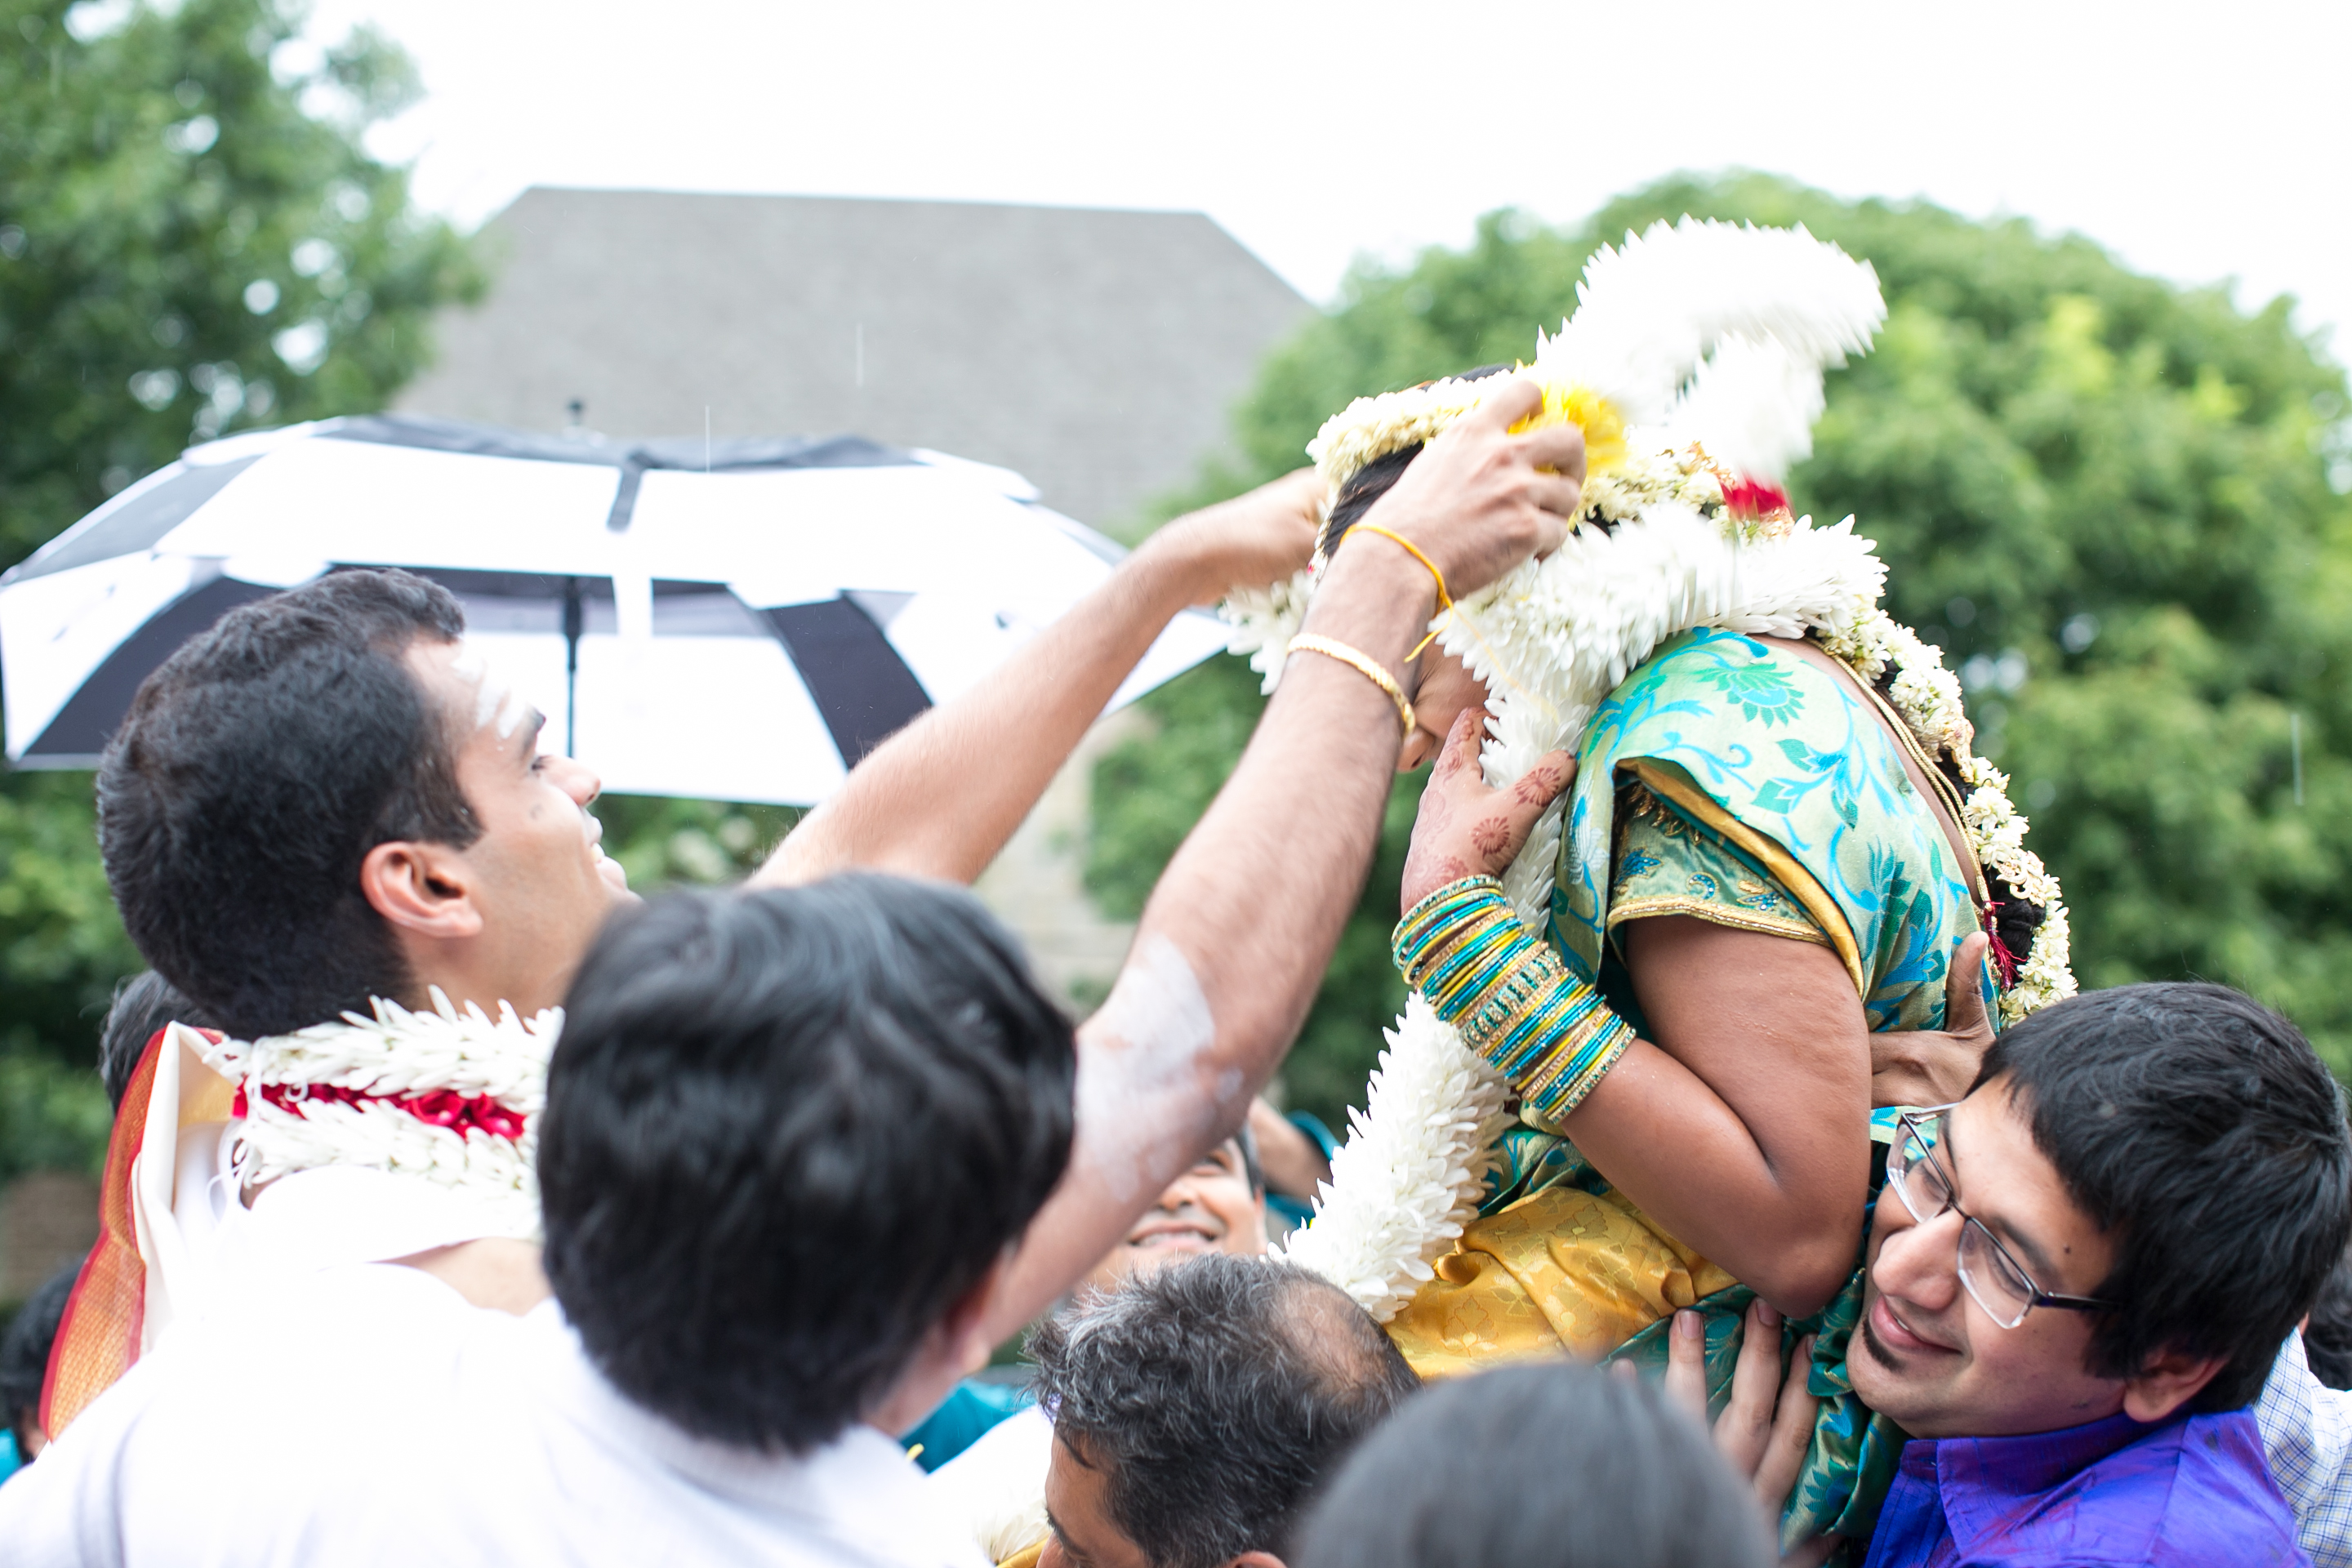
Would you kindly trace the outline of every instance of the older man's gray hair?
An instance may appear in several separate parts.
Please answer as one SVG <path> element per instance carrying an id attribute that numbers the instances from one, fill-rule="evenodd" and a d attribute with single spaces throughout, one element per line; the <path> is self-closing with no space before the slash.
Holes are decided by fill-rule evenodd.
<path id="1" fill-rule="evenodd" d="M 1030 1342 L 1040 1398 L 1070 1457 L 1103 1474 L 1110 1519 L 1157 1568 L 1215 1568 L 1249 1551 L 1281 1554 L 1311 1495 L 1357 1440 L 1421 1384 L 1383 1330 L 1343 1291 L 1308 1270 L 1270 1258 L 1210 1255 L 1160 1269 L 1082 1300 L 1039 1328 Z"/>

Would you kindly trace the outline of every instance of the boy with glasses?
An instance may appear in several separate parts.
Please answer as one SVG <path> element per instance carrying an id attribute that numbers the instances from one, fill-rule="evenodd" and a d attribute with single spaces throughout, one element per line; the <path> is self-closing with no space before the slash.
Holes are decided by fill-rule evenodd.
<path id="1" fill-rule="evenodd" d="M 2089 994 L 2054 1005 L 2000 1035 L 1965 1100 L 1903 1118 L 1872 1240 L 1864 1314 L 1848 1362 L 1855 1393 L 1913 1436 L 1872 1538 L 1868 1568 L 1957 1563 L 2304 1563 L 2292 1515 L 2270 1477 L 2250 1411 L 2282 1342 L 2315 1298 L 2352 1232 L 2352 1146 L 2334 1081 L 2291 1024 L 2231 990 L 2206 984 L 2143 984 Z"/>

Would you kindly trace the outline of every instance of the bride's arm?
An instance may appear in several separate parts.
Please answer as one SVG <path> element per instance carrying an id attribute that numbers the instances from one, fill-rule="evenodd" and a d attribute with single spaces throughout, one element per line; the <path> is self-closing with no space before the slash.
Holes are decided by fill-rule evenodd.
<path id="1" fill-rule="evenodd" d="M 1828 947 L 1674 916 L 1634 921 L 1622 928 L 1628 970 L 1654 1038 L 1633 1040 L 1562 1125 L 1596 1168 L 1672 1235 L 1748 1284 L 1783 1313 L 1801 1317 L 1826 1303 L 1853 1272 L 1870 1172 L 1866 1117 L 1874 1098 L 1874 1039 L 1849 973 Z M 1475 721 L 1457 726 L 1425 795 L 1404 878 L 1406 905 L 1462 877 L 1500 873 L 1524 840 L 1536 815 L 1524 790 L 1488 790 L 1477 773 Z M 1981 973 L 1981 937 L 1961 942 L 1948 994 L 1953 1041 L 1989 1037 L 1973 977 Z"/>
<path id="2" fill-rule="evenodd" d="M 1563 1125 L 1579 1148 L 1616 1186 L 1678 1238 L 1729 1271 L 1789 1316 L 1803 1316 L 1826 1303 L 1851 1275 L 1858 1254 L 1869 1173 L 1870 1052 L 1865 1016 L 1843 963 L 1825 946 L 1670 915 L 1621 926 L 1628 969 L 1654 1040 L 1637 1040 Z"/>
<path id="3" fill-rule="evenodd" d="M 801 823 L 751 880 L 752 886 L 793 885 L 854 867 L 968 883 L 982 870 L 1013 833 L 1117 689 L 1171 620 L 1186 606 L 1213 600 L 1232 586 L 1275 583 L 1305 566 L 1312 547 L 1324 487 L 1309 468 L 1169 524 L 1126 559 L 1106 581 L 970 691 L 924 714 L 856 765 L 840 791 Z"/>

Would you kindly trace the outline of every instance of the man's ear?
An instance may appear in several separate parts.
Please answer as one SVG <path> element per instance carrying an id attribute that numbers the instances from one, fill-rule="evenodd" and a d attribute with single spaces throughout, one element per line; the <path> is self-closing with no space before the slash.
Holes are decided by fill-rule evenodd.
<path id="1" fill-rule="evenodd" d="M 2226 1357 L 2193 1357 L 2168 1348 L 2150 1356 L 2138 1374 L 2126 1382 L 2123 1409 L 2135 1420 L 2147 1425 L 2165 1419 L 2197 1394 L 2226 1366 Z"/>
<path id="2" fill-rule="evenodd" d="M 985 1332 L 992 1297 L 1009 1264 L 1012 1249 L 1008 1247 L 977 1284 L 951 1303 L 944 1315 L 927 1331 L 910 1361 L 878 1405 L 866 1414 L 865 1420 L 895 1436 L 919 1423 L 953 1390 L 959 1379 L 985 1367 L 993 1348 Z"/>
<path id="3" fill-rule="evenodd" d="M 375 846 L 363 859 L 360 874 L 361 889 L 372 907 L 392 925 L 421 936 L 443 939 L 465 939 L 479 935 L 484 926 L 483 913 L 474 896 L 475 882 L 464 855 L 448 846 L 431 842 L 393 841 Z"/>
<path id="4" fill-rule="evenodd" d="M 1010 1249 L 999 1256 L 983 1278 L 953 1303 L 939 1327 L 965 1376 L 971 1375 L 987 1365 L 995 1347 L 985 1332 L 990 1306 L 1011 1261 Z"/>
<path id="5" fill-rule="evenodd" d="M 1253 1551 L 1231 1559 L 1224 1568 L 1286 1568 L 1279 1558 L 1268 1552 Z"/>

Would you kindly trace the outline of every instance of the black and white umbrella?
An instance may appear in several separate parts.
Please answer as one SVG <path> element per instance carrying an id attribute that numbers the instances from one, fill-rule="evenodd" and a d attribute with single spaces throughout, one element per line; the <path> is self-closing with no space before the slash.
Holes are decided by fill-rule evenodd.
<path id="1" fill-rule="evenodd" d="M 24 767 L 90 767 L 141 681 L 176 647 L 235 605 L 344 566 L 398 565 L 440 580 L 464 603 L 471 638 L 549 717 L 549 746 L 580 756 L 615 791 L 802 805 L 823 799 L 865 752 L 923 710 L 968 688 L 1107 575 L 1122 552 L 1106 538 L 1037 504 L 1035 489 L 1009 470 L 856 438 L 609 445 L 413 416 L 381 415 L 255 433 L 202 446 L 112 499 L 0 579 L 0 668 L 8 758 Z M 1112 702 L 1118 707 L 1223 647 L 1224 631 L 1212 616 L 1188 613 L 1162 635 Z"/>

